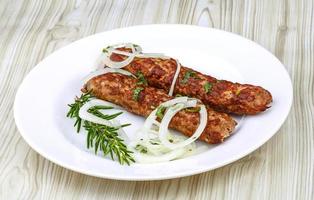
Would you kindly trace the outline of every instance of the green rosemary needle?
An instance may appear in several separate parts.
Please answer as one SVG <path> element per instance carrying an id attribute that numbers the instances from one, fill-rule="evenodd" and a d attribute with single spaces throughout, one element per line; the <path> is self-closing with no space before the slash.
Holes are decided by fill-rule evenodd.
<path id="1" fill-rule="evenodd" d="M 66 116 L 70 118 L 75 118 L 76 120 L 74 124 L 74 127 L 77 127 L 77 132 L 80 132 L 80 129 L 82 124 L 82 120 L 79 116 L 79 111 L 82 106 L 87 102 L 91 100 L 95 96 L 92 96 L 90 91 L 86 93 L 81 95 L 80 97 L 76 97 L 75 100 L 75 102 L 71 104 L 68 104 L 68 105 L 70 108 Z"/>

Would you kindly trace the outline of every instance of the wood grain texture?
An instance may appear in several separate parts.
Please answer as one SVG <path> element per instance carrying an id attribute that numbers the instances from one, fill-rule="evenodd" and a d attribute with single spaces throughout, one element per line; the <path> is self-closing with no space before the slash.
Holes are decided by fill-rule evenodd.
<path id="1" fill-rule="evenodd" d="M 197 199 L 314 199 L 314 81 L 314 2 L 310 0 L 194 0 L 166 0 L 162 1 L 150 0 L 85 0 L 0 0 L 0 131 L 1 135 L 0 146 L 0 199 Z M 284 64 L 292 77 L 294 89 L 294 101 L 292 110 L 286 122 L 275 136 L 263 146 L 245 158 L 221 168 L 205 173 L 189 177 L 162 181 L 130 182 L 101 179 L 79 174 L 58 166 L 40 156 L 30 148 L 20 136 L 13 119 L 13 103 L 17 88 L 27 73 L 43 58 L 59 48 L 73 41 L 91 34 L 120 27 L 153 23 L 171 23 L 194 24 L 202 26 L 213 27 L 237 33 L 255 41 L 274 53 Z"/>

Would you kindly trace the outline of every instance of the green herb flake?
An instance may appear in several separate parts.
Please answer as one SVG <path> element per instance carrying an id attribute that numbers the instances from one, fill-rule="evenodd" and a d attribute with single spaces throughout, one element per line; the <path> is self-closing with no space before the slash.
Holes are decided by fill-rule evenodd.
<path id="1" fill-rule="evenodd" d="M 105 47 L 107 48 L 103 48 L 102 52 L 104 53 L 108 53 L 108 49 L 112 47 L 110 46 Z"/>
<path id="2" fill-rule="evenodd" d="M 159 145 L 159 143 L 155 142 L 149 142 L 153 145 Z"/>
<path id="3" fill-rule="evenodd" d="M 156 116 L 160 119 L 162 119 L 164 115 L 164 110 L 165 112 L 166 107 L 162 106 L 159 106 L 156 112 Z"/>
<path id="4" fill-rule="evenodd" d="M 187 71 L 184 75 L 183 79 L 179 82 L 182 84 L 186 84 L 191 77 L 197 78 L 196 77 L 196 72 L 192 71 Z"/>
<path id="5" fill-rule="evenodd" d="M 190 112 L 199 112 L 200 111 L 200 107 L 192 107 L 194 108 L 189 108 L 185 109 L 185 111 Z"/>
<path id="6" fill-rule="evenodd" d="M 238 96 L 240 94 L 241 90 L 239 89 L 238 89 L 235 94 Z"/>
<path id="7" fill-rule="evenodd" d="M 204 89 L 206 94 L 211 92 L 212 88 L 213 85 L 211 83 L 207 82 L 206 82 L 204 86 Z"/>
<path id="8" fill-rule="evenodd" d="M 184 95 L 178 94 L 176 94 L 175 97 L 182 97 Z"/>
<path id="9" fill-rule="evenodd" d="M 142 72 L 141 71 L 137 71 L 136 76 L 138 80 L 137 83 L 137 85 L 143 85 L 147 86 L 148 85 L 147 81 L 144 76 Z"/>
<path id="10" fill-rule="evenodd" d="M 140 94 L 143 89 L 144 91 L 144 88 L 140 87 L 136 87 L 133 91 L 133 100 L 138 101 L 139 97 Z"/>
<path id="11" fill-rule="evenodd" d="M 141 153 L 147 154 L 146 153 L 148 152 L 147 147 L 145 147 L 139 144 L 137 144 L 135 148 L 135 149 Z"/>

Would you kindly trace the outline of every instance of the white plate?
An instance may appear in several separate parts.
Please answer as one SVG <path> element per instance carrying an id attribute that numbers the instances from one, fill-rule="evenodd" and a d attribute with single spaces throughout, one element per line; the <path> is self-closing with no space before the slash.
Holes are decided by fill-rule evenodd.
<path id="1" fill-rule="evenodd" d="M 273 55 L 255 43 L 237 35 L 214 29 L 182 25 L 147 25 L 114 30 L 90 36 L 75 42 L 53 53 L 38 64 L 24 80 L 17 93 L 14 106 L 15 121 L 22 136 L 31 147 L 47 159 L 69 169 L 89 175 L 113 179 L 128 180 L 149 180 L 166 179 L 191 175 L 203 172 L 217 168 L 239 159 L 253 151 L 262 145 L 276 133 L 288 115 L 292 102 L 292 86 L 289 76 L 284 67 Z M 145 52 L 161 52 L 173 57 L 178 58 L 183 65 L 192 67 L 197 70 L 210 74 L 219 78 L 259 85 L 267 89 L 272 93 L 274 101 L 271 109 L 259 115 L 247 117 L 240 130 L 221 144 L 212 146 L 204 153 L 179 160 L 155 164 L 133 164 L 129 166 L 122 166 L 118 163 L 94 154 L 85 148 L 85 133 L 77 134 L 73 126 L 73 120 L 67 119 L 65 115 L 68 109 L 67 104 L 72 102 L 75 95 L 79 94 L 82 86 L 82 80 L 91 70 L 103 47 L 120 42 L 129 42 L 140 44 Z M 120 120 L 133 123 L 126 130 L 128 134 L 132 135 L 137 127 L 143 123 L 143 118 L 127 113 Z"/>

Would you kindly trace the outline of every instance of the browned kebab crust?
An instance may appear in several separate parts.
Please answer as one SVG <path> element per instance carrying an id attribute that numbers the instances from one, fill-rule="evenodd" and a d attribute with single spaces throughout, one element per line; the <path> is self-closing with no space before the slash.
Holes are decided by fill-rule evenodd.
<path id="1" fill-rule="evenodd" d="M 140 92 L 137 100 L 134 99 L 133 94 L 134 90 L 138 87 L 136 79 L 128 76 L 116 73 L 108 73 L 93 78 L 86 83 L 82 91 L 91 91 L 97 98 L 112 102 L 123 107 L 128 111 L 135 114 L 147 117 L 149 114 L 163 102 L 167 101 L 174 98 L 170 96 L 163 90 L 148 86 L 140 85 L 144 89 Z M 228 115 L 224 113 L 219 113 L 207 107 L 208 119 L 206 127 L 199 139 L 208 143 L 213 144 L 222 142 L 225 138 L 229 136 L 236 126 L 236 122 Z M 175 115 L 170 122 L 169 127 L 179 131 L 187 136 L 191 136 L 198 126 L 200 117 L 198 112 L 189 112 L 185 110 L 182 110 Z"/>
<path id="2" fill-rule="evenodd" d="M 189 68 L 182 66 L 174 88 L 174 95 L 179 94 L 194 97 L 199 99 L 204 103 L 208 105 L 212 108 L 218 111 L 242 115 L 252 115 L 260 113 L 270 107 L 269 105 L 272 101 L 272 96 L 270 92 L 261 87 L 247 84 L 234 83 L 226 80 L 219 80 L 213 77 L 201 73 Z M 126 70 L 134 74 L 141 71 L 147 80 L 150 86 L 162 89 L 169 91 L 177 66 L 175 59 L 145 58 L 140 58 L 136 57 L 131 63 L 123 68 Z M 193 77 L 190 77 L 186 83 L 182 82 L 182 81 L 187 71 L 196 73 Z M 112 54 L 111 59 L 115 61 L 120 61 L 125 59 L 123 55 Z M 210 83 L 211 87 L 210 91 L 206 93 L 204 86 L 206 82 Z M 121 48 L 118 50 L 127 51 L 129 49 Z"/>

